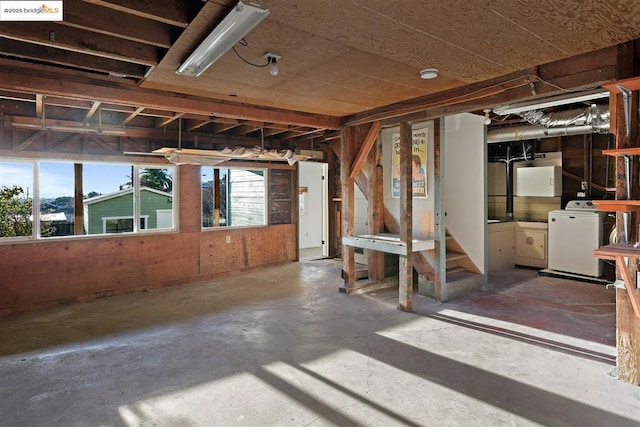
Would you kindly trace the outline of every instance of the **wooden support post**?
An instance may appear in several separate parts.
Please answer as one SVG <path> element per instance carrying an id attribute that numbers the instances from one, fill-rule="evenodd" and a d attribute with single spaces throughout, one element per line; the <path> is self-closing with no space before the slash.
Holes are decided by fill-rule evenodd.
<path id="1" fill-rule="evenodd" d="M 341 143 L 341 176 L 342 190 L 343 236 L 353 236 L 355 229 L 354 179 L 350 178 L 350 170 L 353 163 L 355 140 L 353 127 L 342 128 Z M 339 290 L 342 292 L 348 292 L 352 290 L 355 285 L 355 252 L 353 247 L 342 245 L 343 259 L 343 265 L 344 287 Z"/>
<path id="2" fill-rule="evenodd" d="M 408 312 L 412 311 L 413 287 L 413 269 L 412 256 L 413 250 L 412 245 L 413 241 L 412 216 L 412 127 L 410 122 L 403 121 L 400 125 L 400 237 L 400 241 L 406 245 L 406 256 L 399 256 L 399 309 Z"/>
<path id="3" fill-rule="evenodd" d="M 359 152 L 357 157 L 354 161 L 352 167 L 351 166 L 349 177 L 354 180 L 357 175 L 368 156 L 371 149 L 374 145 L 378 139 L 379 132 L 381 128 L 381 122 L 376 120 L 371 126 L 362 144 Z"/>
<path id="4" fill-rule="evenodd" d="M 445 193 L 444 166 L 444 139 L 442 132 L 444 129 L 444 119 L 434 120 L 434 160 L 435 164 L 434 171 L 434 194 L 435 238 L 436 242 L 434 254 L 434 291 L 436 301 L 447 301 L 446 284 L 446 248 L 445 201 L 444 197 Z"/>
<path id="5" fill-rule="evenodd" d="M 74 235 L 83 235 L 84 219 L 83 192 L 83 165 L 76 163 L 74 166 Z"/>
<path id="6" fill-rule="evenodd" d="M 369 181 L 367 198 L 368 204 L 368 215 L 367 230 L 369 234 L 376 235 L 384 232 L 384 210 L 383 187 L 383 171 L 382 167 L 379 163 L 380 159 L 380 144 L 376 144 L 375 148 L 371 152 L 368 161 L 368 169 Z M 367 256 L 369 279 L 372 281 L 379 281 L 384 280 L 385 272 L 384 253 L 379 251 L 368 251 Z"/>

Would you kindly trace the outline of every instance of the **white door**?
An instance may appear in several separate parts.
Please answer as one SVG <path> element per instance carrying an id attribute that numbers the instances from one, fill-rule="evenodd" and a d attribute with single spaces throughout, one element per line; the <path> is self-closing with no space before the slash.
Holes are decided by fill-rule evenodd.
<path id="1" fill-rule="evenodd" d="M 327 163 L 309 162 L 300 162 L 299 167 L 299 240 L 300 258 L 316 258 L 328 256 L 328 232 L 327 173 L 328 167 Z"/>

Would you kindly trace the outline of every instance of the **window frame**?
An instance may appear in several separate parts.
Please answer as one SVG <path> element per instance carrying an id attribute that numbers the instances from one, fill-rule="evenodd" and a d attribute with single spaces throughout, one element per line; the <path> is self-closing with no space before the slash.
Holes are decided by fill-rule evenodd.
<path id="1" fill-rule="evenodd" d="M 265 165 L 260 165 L 258 162 L 255 167 L 247 165 L 202 165 L 200 174 L 201 178 L 200 183 L 200 223 L 201 231 L 223 230 L 264 227 L 269 226 L 269 184 L 270 168 Z M 213 179 L 215 169 L 225 169 L 229 171 L 235 170 L 250 171 L 260 171 L 264 180 L 263 193 L 263 209 L 262 224 L 240 225 L 232 225 L 204 226 L 204 212 L 203 184 L 202 177 L 205 175 L 201 172 L 203 168 L 207 168 L 211 169 L 212 185 L 214 189 Z M 227 212 L 225 218 L 225 224 L 229 214 L 229 206 L 227 206 Z"/>
<path id="2" fill-rule="evenodd" d="M 95 160 L 70 160 L 51 158 L 25 159 L 26 158 L 4 157 L 0 162 L 9 164 L 14 163 L 32 165 L 32 197 L 33 201 L 32 214 L 32 232 L 30 236 L 0 237 L 0 244 L 4 244 L 26 242 L 76 239 L 109 238 L 125 235 L 144 234 L 166 234 L 179 232 L 179 195 L 178 188 L 179 166 L 170 164 L 146 163 L 138 163 L 123 161 L 106 162 Z M 53 162 L 60 163 L 89 165 L 89 164 L 112 165 L 124 165 L 132 167 L 133 178 L 133 216 L 126 217 L 135 219 L 133 223 L 134 231 L 123 233 L 105 233 L 105 220 L 101 217 L 104 231 L 100 234 L 88 234 L 59 236 L 42 236 L 40 228 L 41 224 L 40 199 L 40 163 L 49 163 Z M 149 223 L 149 215 L 140 215 L 140 173 L 141 169 L 171 169 L 173 183 L 171 195 L 172 204 L 171 205 L 173 226 L 169 228 L 140 229 L 139 223 L 142 218 L 147 228 Z M 112 219 L 125 219 L 115 217 Z"/>

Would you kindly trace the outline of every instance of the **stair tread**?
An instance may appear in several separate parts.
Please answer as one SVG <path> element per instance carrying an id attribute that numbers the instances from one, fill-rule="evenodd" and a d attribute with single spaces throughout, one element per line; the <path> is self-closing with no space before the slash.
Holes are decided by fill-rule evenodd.
<path id="1" fill-rule="evenodd" d="M 449 261 L 465 258 L 469 257 L 468 256 L 467 254 L 458 252 L 447 252 L 446 255 L 446 260 Z"/>

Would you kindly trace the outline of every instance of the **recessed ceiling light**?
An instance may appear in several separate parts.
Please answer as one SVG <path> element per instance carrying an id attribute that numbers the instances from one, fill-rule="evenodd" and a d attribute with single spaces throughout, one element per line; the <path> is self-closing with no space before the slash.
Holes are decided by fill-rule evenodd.
<path id="1" fill-rule="evenodd" d="M 433 79 L 437 77 L 438 75 L 438 70 L 434 68 L 427 68 L 429 69 L 424 69 L 420 71 L 420 77 L 423 79 Z"/>

